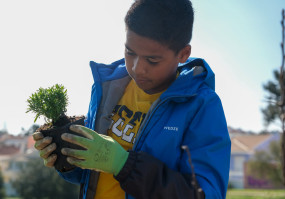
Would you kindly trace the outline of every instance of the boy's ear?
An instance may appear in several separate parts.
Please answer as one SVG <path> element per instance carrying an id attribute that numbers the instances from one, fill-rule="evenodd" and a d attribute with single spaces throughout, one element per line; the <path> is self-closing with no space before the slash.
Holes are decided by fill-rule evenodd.
<path id="1" fill-rule="evenodd" d="M 187 45 L 182 49 L 180 50 L 178 54 L 179 62 L 182 63 L 186 62 L 186 61 L 189 57 L 191 54 L 191 45 L 187 44 L 189 45 Z"/>

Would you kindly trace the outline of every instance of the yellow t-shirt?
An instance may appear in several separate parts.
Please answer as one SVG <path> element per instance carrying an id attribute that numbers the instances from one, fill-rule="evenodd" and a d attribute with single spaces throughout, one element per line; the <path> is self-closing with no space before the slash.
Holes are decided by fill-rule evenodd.
<path id="1" fill-rule="evenodd" d="M 112 124 L 107 133 L 114 139 L 126 150 L 131 149 L 135 140 L 137 133 L 141 123 L 145 117 L 151 105 L 162 93 L 162 92 L 156 94 L 150 95 L 146 93 L 137 86 L 133 79 L 131 80 L 118 104 L 113 111 L 112 116 Z M 94 199 L 125 199 L 125 192 L 121 188 L 119 182 L 114 179 L 112 174 L 106 173 L 101 172 L 100 174 L 96 192 L 96 195 Z"/>

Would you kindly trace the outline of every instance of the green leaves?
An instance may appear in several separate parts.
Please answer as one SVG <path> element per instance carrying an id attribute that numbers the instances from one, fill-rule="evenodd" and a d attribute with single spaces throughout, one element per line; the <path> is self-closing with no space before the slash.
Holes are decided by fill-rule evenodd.
<path id="1" fill-rule="evenodd" d="M 269 146 L 269 150 L 263 151 L 259 151 L 255 152 L 254 156 L 248 162 L 248 168 L 250 172 L 249 173 L 256 177 L 260 179 L 267 179 L 272 181 L 276 186 L 281 187 L 282 186 L 282 182 L 281 151 L 281 144 L 277 141 L 272 141 Z"/>
<path id="2" fill-rule="evenodd" d="M 4 199 L 5 197 L 5 193 L 4 180 L 1 170 L 1 166 L 0 168 L 0 199 Z"/>
<path id="3" fill-rule="evenodd" d="M 68 103 L 67 90 L 61 85 L 57 84 L 53 86 L 46 89 L 43 88 L 39 88 L 36 92 L 31 95 L 27 101 L 28 103 L 28 108 L 26 112 L 26 113 L 31 112 L 35 113 L 36 114 L 34 122 L 38 121 L 37 120 L 40 116 L 44 116 L 46 121 L 54 123 L 58 120 L 61 115 L 65 114 L 67 105 Z"/>
<path id="4" fill-rule="evenodd" d="M 79 186 L 67 182 L 60 177 L 55 169 L 51 169 L 44 166 L 43 162 L 44 161 L 40 158 L 27 159 L 29 160 L 21 167 L 19 167 L 19 171 L 17 173 L 16 178 L 12 181 L 12 185 L 19 195 L 21 199 L 55 199 L 53 198 L 62 199 L 76 199 L 79 191 Z"/>
<path id="5" fill-rule="evenodd" d="M 278 70 L 274 70 L 273 73 L 274 79 L 270 81 L 263 85 L 263 89 L 265 90 L 266 94 L 265 99 L 266 107 L 262 108 L 261 110 L 263 114 L 265 125 L 267 126 L 276 122 L 279 124 L 280 122 L 282 123 L 280 104 L 281 100 L 281 94 L 279 81 L 280 73 Z M 284 105 L 282 105 L 281 109 L 284 109 L 285 107 Z M 284 80 L 284 85 L 285 83 L 285 78 Z"/>

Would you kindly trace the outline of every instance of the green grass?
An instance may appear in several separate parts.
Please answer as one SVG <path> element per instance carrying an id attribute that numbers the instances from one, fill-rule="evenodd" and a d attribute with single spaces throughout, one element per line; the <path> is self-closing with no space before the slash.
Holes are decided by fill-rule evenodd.
<path id="1" fill-rule="evenodd" d="M 284 199 L 285 197 L 285 190 L 273 190 L 255 189 L 229 189 L 227 193 L 227 195 L 226 199 Z"/>
<path id="2" fill-rule="evenodd" d="M 4 199 L 20 199 L 22 198 L 16 197 L 7 197 Z"/>

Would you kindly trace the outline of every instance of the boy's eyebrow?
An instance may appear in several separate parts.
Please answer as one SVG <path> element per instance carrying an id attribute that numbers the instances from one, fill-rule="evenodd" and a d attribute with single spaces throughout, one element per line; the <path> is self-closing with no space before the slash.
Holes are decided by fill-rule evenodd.
<path id="1" fill-rule="evenodd" d="M 143 56 L 146 58 L 156 59 L 160 59 L 164 57 L 156 55 L 155 55 L 151 55 L 147 56 Z M 134 51 L 129 47 L 125 44 L 126 49 L 135 53 L 135 51 Z"/>
<path id="2" fill-rule="evenodd" d="M 125 46 L 129 51 L 133 51 L 134 52 L 132 49 L 125 44 Z"/>

